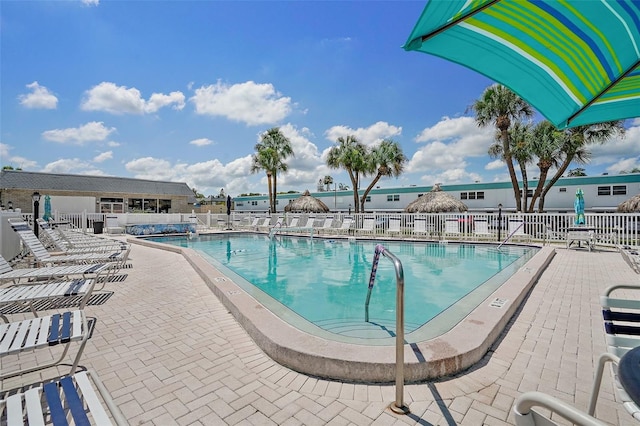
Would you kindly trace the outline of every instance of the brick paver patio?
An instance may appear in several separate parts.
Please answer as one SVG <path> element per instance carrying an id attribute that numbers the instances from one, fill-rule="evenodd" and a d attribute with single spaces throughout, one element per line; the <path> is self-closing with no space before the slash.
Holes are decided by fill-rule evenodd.
<path id="1" fill-rule="evenodd" d="M 405 386 L 405 400 L 412 412 L 405 416 L 392 414 L 387 406 L 395 400 L 395 387 L 346 383 L 324 380 L 297 373 L 274 362 L 259 349 L 180 254 L 134 244 L 130 256 L 132 268 L 121 270 L 127 279 L 105 286 L 113 295 L 103 304 L 86 307 L 88 316 L 97 318 L 96 328 L 85 350 L 81 365 L 96 370 L 132 425 L 236 425 L 390 425 L 394 424 L 453 425 L 513 425 L 512 408 L 515 398 L 525 391 L 536 390 L 551 394 L 581 409 L 586 410 L 597 357 L 606 349 L 598 297 L 609 285 L 638 282 L 638 277 L 618 252 L 599 250 L 591 252 L 561 248 L 501 338 L 479 364 L 462 374 L 432 382 Z M 619 425 L 635 423 L 615 401 L 610 376 L 607 370 L 596 414 L 604 422 Z M 23 383 L 37 380 L 37 372 L 12 380 Z M 3 387 L 10 388 L 13 382 L 6 380 Z M 41 375 L 52 376 L 51 369 Z"/>

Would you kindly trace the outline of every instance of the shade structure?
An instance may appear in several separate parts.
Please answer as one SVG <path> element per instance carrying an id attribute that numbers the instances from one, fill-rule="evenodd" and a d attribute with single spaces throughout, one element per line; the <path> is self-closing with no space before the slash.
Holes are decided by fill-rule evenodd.
<path id="1" fill-rule="evenodd" d="M 465 204 L 453 196 L 445 192 L 436 184 L 431 191 L 419 197 L 408 205 L 407 206 L 404 211 L 408 213 L 431 213 L 454 212 L 466 212 L 468 209 Z"/>
<path id="2" fill-rule="evenodd" d="M 529 103 L 558 128 L 577 126 L 640 116 L 640 2 L 636 0 L 544 0 L 536 1 L 514 0 L 430 0 L 403 48 L 408 51 L 420 51 L 452 61 L 474 70 L 508 87 Z"/>
<path id="3" fill-rule="evenodd" d="M 638 194 L 621 203 L 617 207 L 617 212 L 624 213 L 631 213 L 640 212 L 640 194 Z"/>
<path id="4" fill-rule="evenodd" d="M 289 203 L 285 208 L 285 212 L 304 213 L 325 213 L 331 211 L 323 202 L 316 198 L 310 195 L 310 191 L 306 190 L 303 195 Z"/>

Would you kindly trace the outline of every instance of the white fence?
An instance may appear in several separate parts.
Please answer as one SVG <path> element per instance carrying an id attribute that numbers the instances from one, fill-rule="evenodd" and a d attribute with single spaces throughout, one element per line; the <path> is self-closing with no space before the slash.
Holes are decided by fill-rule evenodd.
<path id="1" fill-rule="evenodd" d="M 554 213 L 508 214 L 445 213 L 437 214 L 379 213 L 348 214 L 344 213 L 312 214 L 297 214 L 293 213 L 269 215 L 232 212 L 231 215 L 206 213 L 171 214 L 125 213 L 108 215 L 117 216 L 119 226 L 138 224 L 188 223 L 197 223 L 198 231 L 231 229 L 236 230 L 256 230 L 255 226 L 251 227 L 257 217 L 262 220 L 270 217 L 270 224 L 275 225 L 278 220 L 284 221 L 283 233 L 297 216 L 297 222 L 306 224 L 310 216 L 314 218 L 312 226 L 319 232 L 329 232 L 337 230 L 348 215 L 352 220 L 352 224 L 347 233 L 351 235 L 373 235 L 380 237 L 477 240 L 504 241 L 510 233 L 509 224 L 519 220 L 524 221 L 517 237 L 526 236 L 535 241 L 565 241 L 566 234 L 574 225 L 575 215 Z M 614 213 L 585 213 L 586 226 L 593 229 L 595 238 L 599 243 L 608 244 L 638 245 L 638 234 L 640 230 L 640 215 L 635 213 L 630 214 Z M 80 213 L 76 214 L 55 214 L 55 221 L 68 222 L 78 228 L 93 232 L 95 222 L 105 222 L 105 214 L 95 213 Z M 31 215 L 23 213 L 23 217 L 31 221 Z"/>

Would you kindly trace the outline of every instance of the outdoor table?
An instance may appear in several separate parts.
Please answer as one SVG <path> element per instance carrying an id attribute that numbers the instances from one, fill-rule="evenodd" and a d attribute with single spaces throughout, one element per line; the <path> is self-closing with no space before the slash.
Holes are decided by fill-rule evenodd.
<path id="1" fill-rule="evenodd" d="M 596 229 L 595 227 L 581 226 L 571 227 L 567 229 L 566 243 L 566 247 L 569 248 L 574 242 L 578 242 L 578 247 L 581 247 L 581 243 L 583 240 L 586 244 L 589 251 L 592 249 L 595 244 L 595 233 Z"/>
<path id="2" fill-rule="evenodd" d="M 640 347 L 635 347 L 621 357 L 618 367 L 618 374 L 620 383 L 625 391 L 635 403 L 635 404 L 640 406 Z"/>

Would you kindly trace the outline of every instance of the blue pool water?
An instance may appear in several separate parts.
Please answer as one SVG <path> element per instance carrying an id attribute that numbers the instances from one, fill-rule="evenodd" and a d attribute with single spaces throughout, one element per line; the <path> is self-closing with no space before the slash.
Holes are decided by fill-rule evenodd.
<path id="1" fill-rule="evenodd" d="M 275 313 L 300 328 L 311 332 L 317 327 L 328 334 L 363 339 L 378 339 L 392 336 L 395 329 L 396 278 L 393 263 L 381 256 L 369 306 L 369 323 L 364 322 L 364 307 L 375 247 L 379 242 L 367 240 L 331 240 L 316 238 L 279 236 L 273 240 L 262 234 L 223 234 L 194 237 L 157 237 L 150 240 L 194 249 Z M 395 241 L 385 241 L 381 244 L 402 261 L 405 280 L 405 333 L 409 334 L 433 323 L 434 333 L 443 332 L 452 327 L 484 300 L 510 276 L 538 251 L 536 247 L 504 246 L 497 250 L 495 246 L 488 245 Z"/>

